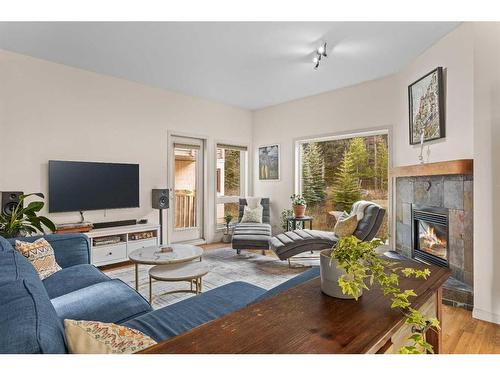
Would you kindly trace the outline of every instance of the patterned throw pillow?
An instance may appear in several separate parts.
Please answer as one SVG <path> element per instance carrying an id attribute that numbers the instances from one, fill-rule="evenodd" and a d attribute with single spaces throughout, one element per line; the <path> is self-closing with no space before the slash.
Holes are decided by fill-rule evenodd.
<path id="1" fill-rule="evenodd" d="M 357 227 L 358 223 L 357 217 L 355 214 L 350 216 L 345 212 L 337 220 L 334 228 L 334 232 L 336 236 L 340 238 L 343 237 L 347 237 L 353 235 Z"/>
<path id="2" fill-rule="evenodd" d="M 39 274 L 41 281 L 62 269 L 57 263 L 54 255 L 54 251 L 50 244 L 43 238 L 40 238 L 31 243 L 17 240 L 15 244 L 16 250 L 18 251 L 28 259 Z"/>
<path id="3" fill-rule="evenodd" d="M 262 205 L 258 207 L 253 209 L 246 206 L 244 207 L 244 212 L 241 221 L 243 223 L 262 223 L 263 209 Z"/>
<path id="4" fill-rule="evenodd" d="M 64 322 L 66 341 L 69 353 L 76 354 L 129 354 L 137 352 L 156 344 L 153 339 L 137 330 L 111 323 L 105 323 L 93 321 L 80 321 L 65 319 Z"/>

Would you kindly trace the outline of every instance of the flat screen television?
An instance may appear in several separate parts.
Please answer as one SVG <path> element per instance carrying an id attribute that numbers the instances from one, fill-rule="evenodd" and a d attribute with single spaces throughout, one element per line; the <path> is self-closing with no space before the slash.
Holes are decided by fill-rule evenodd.
<path id="1" fill-rule="evenodd" d="M 139 207 L 139 164 L 127 164 L 49 160 L 49 212 L 60 212 Z"/>

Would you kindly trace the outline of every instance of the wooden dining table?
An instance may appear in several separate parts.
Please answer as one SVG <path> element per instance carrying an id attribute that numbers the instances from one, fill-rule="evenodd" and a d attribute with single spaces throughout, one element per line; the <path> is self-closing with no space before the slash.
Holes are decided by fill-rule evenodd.
<path id="1" fill-rule="evenodd" d="M 183 353 L 210 354 L 224 353 L 229 354 L 242 354 L 247 353 L 262 354 L 281 353 L 286 354 L 327 353 L 396 353 L 401 346 L 405 344 L 412 328 L 404 323 L 404 317 L 399 310 L 390 308 L 390 298 L 384 295 L 378 287 L 374 286 L 371 290 L 367 291 L 357 300 L 339 299 L 328 296 L 321 292 L 320 281 L 318 277 L 274 296 L 252 304 L 242 309 L 197 327 L 183 334 L 161 342 L 141 352 L 145 354 L 179 354 Z M 430 268 L 431 274 L 426 280 L 400 277 L 400 286 L 402 290 L 413 289 L 418 296 L 411 299 L 412 307 L 419 309 L 429 317 L 436 317 L 441 321 L 441 286 L 448 279 L 450 272 L 448 268 L 426 265 L 409 260 L 401 261 L 403 267 Z M 441 331 L 429 329 L 426 334 L 426 339 L 434 348 L 435 353 L 442 352 Z"/>

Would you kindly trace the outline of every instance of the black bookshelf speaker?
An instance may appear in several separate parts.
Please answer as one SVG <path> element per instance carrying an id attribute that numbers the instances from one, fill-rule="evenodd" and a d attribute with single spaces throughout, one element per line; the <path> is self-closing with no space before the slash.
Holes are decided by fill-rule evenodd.
<path id="1" fill-rule="evenodd" d="M 17 204 L 19 203 L 20 197 L 23 193 L 24 192 L 2 192 L 1 195 L 1 203 L 0 201 L 1 212 L 6 215 L 10 215 L 13 211 Z"/>
<path id="2" fill-rule="evenodd" d="M 168 209 L 169 207 L 169 190 L 167 189 L 152 189 L 152 207 L 155 209 Z"/>

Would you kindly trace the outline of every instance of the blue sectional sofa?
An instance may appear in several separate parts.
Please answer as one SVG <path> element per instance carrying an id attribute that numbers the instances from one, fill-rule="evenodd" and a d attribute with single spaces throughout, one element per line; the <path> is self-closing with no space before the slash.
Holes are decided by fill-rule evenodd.
<path id="1" fill-rule="evenodd" d="M 28 260 L 13 248 L 15 239 L 6 240 L 0 236 L 0 353 L 67 353 L 63 325 L 63 319 L 92 320 L 117 323 L 137 329 L 159 341 L 178 335 L 202 324 L 242 308 L 253 302 L 269 297 L 319 275 L 319 268 L 314 268 L 269 291 L 244 282 L 234 282 L 155 311 L 142 296 L 122 281 L 110 278 L 90 264 L 89 242 L 86 236 L 79 234 L 69 235 L 48 235 L 44 236 L 54 249 L 56 259 L 62 270 L 42 281 Z M 40 237 L 24 237 L 22 241 L 33 241 Z"/>

